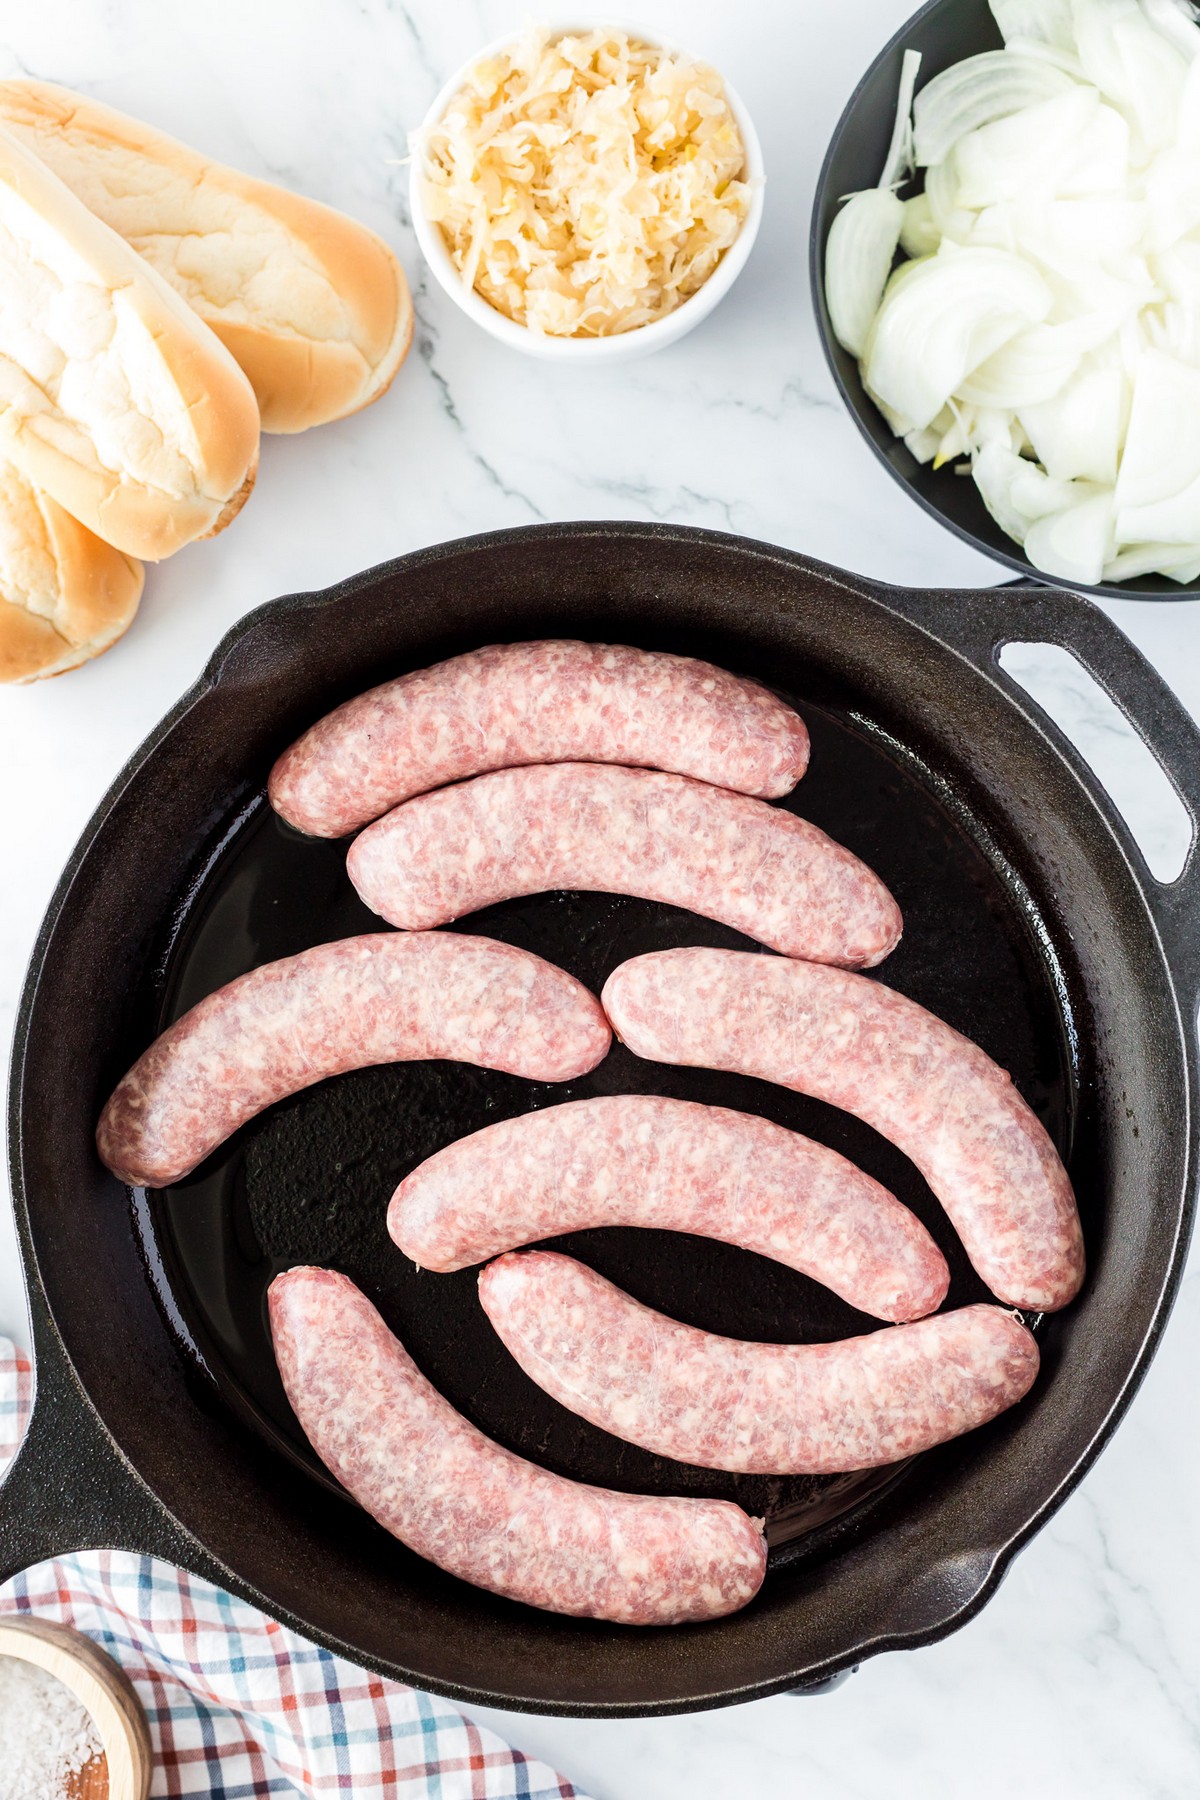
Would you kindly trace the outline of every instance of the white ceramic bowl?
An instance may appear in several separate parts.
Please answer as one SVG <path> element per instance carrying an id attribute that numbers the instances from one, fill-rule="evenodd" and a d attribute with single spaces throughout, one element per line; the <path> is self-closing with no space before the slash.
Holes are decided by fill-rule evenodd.
<path id="1" fill-rule="evenodd" d="M 410 172 L 410 204 L 416 239 L 434 277 L 459 308 L 498 341 L 534 357 L 584 366 L 631 360 L 676 341 L 707 317 L 731 287 L 747 261 L 761 222 L 764 197 L 764 174 L 761 149 L 755 128 L 741 100 L 723 76 L 725 94 L 742 137 L 751 192 L 749 211 L 739 233 L 711 275 L 695 293 L 664 318 L 610 337 L 565 337 L 536 332 L 508 318 L 462 280 L 439 228 L 426 217 L 421 191 L 422 155 L 414 154 Z M 423 120 L 422 131 L 437 123 L 477 62 L 510 48 L 519 34 L 509 34 L 479 49 L 442 87 Z M 572 21 L 550 26 L 555 35 L 575 34 L 605 26 L 621 29 L 632 39 L 663 49 L 681 49 L 657 34 L 623 20 L 606 17 L 589 24 Z"/>

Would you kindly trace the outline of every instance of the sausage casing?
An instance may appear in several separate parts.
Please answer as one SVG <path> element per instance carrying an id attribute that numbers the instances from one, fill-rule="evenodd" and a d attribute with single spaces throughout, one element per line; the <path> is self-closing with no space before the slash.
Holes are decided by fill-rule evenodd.
<path id="1" fill-rule="evenodd" d="M 941 1305 L 949 1280 L 946 1262 L 919 1220 L 884 1188 L 836 1152 L 755 1115 L 653 1095 L 617 1095 L 574 1101 L 519 1115 L 457 1140 L 418 1166 L 395 1190 L 387 1225 L 398 1247 L 421 1267 L 449 1273 L 525 1244 L 577 1230 L 608 1226 L 636 1226 L 713 1237 L 782 1262 L 825 1284 L 860 1310 L 890 1321 L 919 1317 Z"/>
<path id="2" fill-rule="evenodd" d="M 100 1117 L 96 1141 L 102 1161 L 120 1177 L 134 1184 L 162 1185 L 181 1178 L 245 1122 L 269 1105 L 326 1077 L 375 1064 L 418 1059 L 460 1060 L 545 1081 L 567 1080 L 594 1067 L 607 1052 L 611 1036 L 596 998 L 566 972 L 523 950 L 489 939 L 453 934 L 375 933 L 328 943 L 250 971 L 200 1001 L 155 1041 L 118 1085 Z"/>
<path id="3" fill-rule="evenodd" d="M 1019 1400 L 1036 1377 L 1040 1357 L 1033 1336 L 1013 1314 L 984 1303 L 832 1343 L 798 1345 L 744 1342 L 701 1331 L 644 1306 L 576 1260 L 550 1251 L 503 1255 L 479 1276 L 480 1299 L 500 1338 L 526 1373 L 558 1402 L 605 1430 L 655 1453 L 700 1466 L 742 1473 L 833 1474 L 894 1463 L 979 1426 Z"/>
<path id="4" fill-rule="evenodd" d="M 581 1484 L 543 1469 L 496 1444 L 465 1419 L 425 1379 L 372 1305 L 346 1277 L 327 1270 L 298 1267 L 275 1278 L 268 1293 L 272 1336 L 284 1388 L 304 1431 L 323 1462 L 374 1519 L 420 1555 L 467 1582 L 545 1610 L 636 1625 L 666 1625 L 720 1617 L 745 1605 L 763 1582 L 766 1552 L 761 1525 L 732 1503 L 707 1499 L 638 1496 Z"/>
<path id="5" fill-rule="evenodd" d="M 484 647 L 401 677 L 352 699 L 316 723 L 277 760 L 268 782 L 271 803 L 290 823 L 309 834 L 334 837 L 355 830 L 410 796 L 492 769 L 542 762 L 594 761 L 662 768 L 764 798 L 786 795 L 808 766 L 809 738 L 800 716 L 760 684 L 696 659 L 621 646 L 551 640 Z"/>
<path id="6" fill-rule="evenodd" d="M 663 1062 L 734 1070 L 788 1086 L 857 1115 L 910 1156 L 949 1215 L 977 1272 L 998 1298 L 1012 1305 L 1047 1311 L 1064 1306 L 1077 1294 L 1085 1273 L 1082 1232 L 1070 1180 L 1045 1129 L 1002 1070 L 981 1049 L 916 1003 L 874 980 L 831 968 L 740 952 L 684 948 L 634 958 L 613 971 L 601 998 L 617 1034 L 637 1055 Z"/>
<path id="7" fill-rule="evenodd" d="M 680 776 L 641 769 L 577 762 L 501 770 L 409 800 L 367 828 L 348 850 L 347 871 L 364 902 L 392 924 L 408 929 L 430 929 L 507 898 L 563 888 L 629 894 L 676 905 L 726 924 L 790 956 L 854 967 L 874 966 L 893 949 L 903 930 L 899 908 L 882 882 L 862 861 L 810 823 L 760 800 Z"/>

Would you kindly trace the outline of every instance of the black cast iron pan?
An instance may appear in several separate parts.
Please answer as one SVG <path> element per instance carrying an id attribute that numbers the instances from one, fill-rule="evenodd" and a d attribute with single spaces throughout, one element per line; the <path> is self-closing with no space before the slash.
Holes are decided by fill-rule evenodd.
<path id="1" fill-rule="evenodd" d="M 1192 1215 L 1196 1143 L 1197 855 L 1174 887 L 1158 886 L 1091 773 L 995 661 L 1004 640 L 1041 639 L 1071 648 L 1130 713 L 1194 814 L 1200 797 L 1200 734 L 1168 690 L 1108 620 L 1080 598 L 1045 590 L 944 593 L 892 590 L 745 540 L 673 527 L 601 524 L 504 532 L 423 551 L 319 593 L 275 601 L 234 628 L 200 680 L 136 755 L 99 808 L 59 885 L 35 950 L 18 1021 L 10 1100 L 11 1166 L 39 1365 L 32 1433 L 0 1500 L 0 1577 L 47 1554 L 105 1544 L 152 1552 L 204 1573 L 328 1646 L 382 1671 L 469 1700 L 567 1713 L 638 1714 L 703 1707 L 818 1682 L 872 1653 L 927 1642 L 959 1626 L 991 1595 L 1012 1556 L 1071 1490 L 1111 1432 L 1146 1366 L 1174 1293 Z M 867 1128 L 830 1109 L 750 1079 L 643 1064 L 620 1048 L 587 1080 L 555 1089 L 449 1064 L 364 1071 L 311 1090 L 254 1122 L 175 1190 L 131 1195 L 97 1164 L 91 1134 L 102 1099 L 155 1031 L 203 993 L 260 960 L 376 925 L 348 888 L 343 846 L 302 841 L 264 807 L 263 780 L 277 751 L 324 709 L 375 680 L 483 642 L 572 634 L 697 653 L 771 682 L 801 706 L 813 732 L 813 767 L 790 803 L 869 859 L 901 899 L 908 931 L 881 975 L 968 1032 L 1010 1069 L 1069 1159 L 1085 1222 L 1091 1275 L 1078 1303 L 1039 1326 L 1044 1371 L 1030 1399 L 989 1428 L 883 1475 L 817 1482 L 725 1478 L 635 1452 L 559 1410 L 514 1368 L 477 1309 L 473 1276 L 417 1276 L 388 1245 L 382 1215 L 394 1182 L 423 1155 L 487 1121 L 577 1094 L 634 1090 L 682 1094 L 759 1111 L 844 1149 L 916 1208 L 951 1258 L 955 1305 L 982 1291 L 915 1169 Z M 654 1633 L 556 1618 L 498 1600 L 443 1576 L 382 1533 L 315 1465 L 278 1388 L 264 1328 L 263 1293 L 274 1270 L 300 1259 L 330 1263 L 359 1280 L 452 1401 L 498 1439 L 563 1472 L 633 1490 L 729 1494 L 770 1516 L 771 1571 L 753 1607 L 722 1623 Z M 707 1328 L 757 1338 L 822 1338 L 870 1325 L 803 1277 L 734 1249 L 661 1233 L 580 1233 L 575 1250 L 644 1300 Z M 542 952 L 595 987 L 627 955 L 682 942 L 741 943 L 735 934 L 664 906 L 561 893 L 494 908 L 463 923 Z"/>

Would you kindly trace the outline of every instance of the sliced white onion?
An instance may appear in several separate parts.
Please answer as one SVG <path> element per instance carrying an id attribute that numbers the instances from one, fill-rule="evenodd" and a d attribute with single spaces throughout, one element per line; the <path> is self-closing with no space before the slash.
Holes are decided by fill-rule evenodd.
<path id="1" fill-rule="evenodd" d="M 903 281 L 892 280 L 884 296 L 867 349 L 866 380 L 871 390 L 911 421 L 910 429 L 927 425 L 968 374 L 1026 325 L 1041 322 L 1053 301 L 1045 282 L 1027 263 L 1003 251 L 944 246 L 936 256 L 910 266 Z"/>
<path id="2" fill-rule="evenodd" d="M 1023 447 L 1024 438 L 1014 414 L 1006 409 L 978 406 L 974 410 L 973 444 L 980 449 L 985 448 L 992 443 L 997 443 L 1005 448 L 1016 451 Z"/>
<path id="3" fill-rule="evenodd" d="M 904 218 L 900 235 L 900 246 L 909 258 L 918 258 L 935 253 L 941 241 L 942 234 L 933 217 L 928 195 L 922 191 L 904 202 Z"/>
<path id="4" fill-rule="evenodd" d="M 1149 248 L 1153 251 L 1162 251 L 1195 231 L 1200 222 L 1200 160 L 1195 150 L 1173 146 L 1161 150 L 1148 168 L 1146 176 L 1146 194 Z"/>
<path id="5" fill-rule="evenodd" d="M 959 386 L 958 396 L 977 405 L 1017 411 L 1050 400 L 1064 388 L 1077 369 L 1082 358 L 1113 334 L 1120 321 L 1097 315 L 1052 324 L 1039 324 L 1019 333 L 983 363 Z"/>
<path id="6" fill-rule="evenodd" d="M 1185 0 L 1141 0 L 1142 11 L 1153 26 L 1189 63 L 1200 54 L 1200 31 L 1197 27 L 1195 9 Z"/>
<path id="7" fill-rule="evenodd" d="M 1142 327 L 1147 345 L 1195 368 L 1200 368 L 1200 313 L 1195 306 L 1172 301 L 1143 314 Z"/>
<path id="8" fill-rule="evenodd" d="M 1123 546 L 1153 540 L 1169 543 L 1188 544 L 1200 538 L 1200 476 L 1178 492 L 1157 502 L 1136 506 L 1121 507 L 1116 514 L 1116 543 Z"/>
<path id="9" fill-rule="evenodd" d="M 1069 51 L 1044 41 L 1030 38 L 1014 37 L 1007 47 L 1022 54 L 1044 61 L 1068 74 L 1076 81 L 1083 82 L 1085 78 L 1077 56 L 1073 49 Z"/>
<path id="10" fill-rule="evenodd" d="M 989 513 L 1004 533 L 1022 547 L 1031 519 L 1013 504 L 1011 496 L 1011 480 L 1009 460 L 1022 461 L 1010 452 L 1006 454 L 1001 446 L 988 446 L 973 458 L 972 475 Z"/>
<path id="11" fill-rule="evenodd" d="M 850 196 L 832 223 L 826 249 L 825 290 L 831 323 L 838 341 L 856 358 L 862 355 L 890 273 L 905 216 L 904 204 L 890 188 L 873 188 Z"/>
<path id="12" fill-rule="evenodd" d="M 1046 44 L 1067 52 L 1074 52 L 1074 40 L 1070 0 L 989 0 L 989 6 L 1006 44 L 1028 41 Z"/>
<path id="13" fill-rule="evenodd" d="M 973 209 L 1032 196 L 1064 198 L 1122 190 L 1128 179 L 1130 142 L 1128 125 L 1118 110 L 1102 104 L 1094 88 L 1075 86 L 1070 91 L 969 133 L 958 142 L 954 153 L 958 182 L 954 197 L 957 207 Z"/>
<path id="14" fill-rule="evenodd" d="M 1056 318 L 1096 315 L 1122 322 L 1135 316 L 1142 307 L 1158 302 L 1163 297 L 1144 256 L 1113 257 L 1118 272 L 1111 272 L 1099 262 L 1074 252 L 1069 242 L 1064 243 L 1052 225 L 1039 236 L 1031 219 L 1021 227 L 1019 251 L 1044 276 L 1054 295 Z"/>
<path id="15" fill-rule="evenodd" d="M 1049 249 L 1052 267 L 1067 268 L 1073 263 L 1098 267 L 1125 280 L 1133 278 L 1133 271 L 1144 267 L 1144 254 L 1149 215 L 1145 200 L 1101 195 L 1072 198 L 1047 198 L 1028 196 L 1008 207 L 1015 249 L 1034 254 Z"/>
<path id="16" fill-rule="evenodd" d="M 925 168 L 924 193 L 892 206 L 879 195 L 854 202 L 865 237 L 854 259 L 832 240 L 830 302 L 838 335 L 860 345 L 864 386 L 918 462 L 969 470 L 991 515 L 1048 577 L 1082 585 L 1153 575 L 1186 584 L 1200 578 L 1200 8 L 1186 0 L 989 0 L 1007 46 L 948 68 L 917 95 L 908 131 L 912 61 L 908 59 L 884 185 L 904 179 L 910 155 Z M 905 258 L 879 288 L 898 246 Z"/>
<path id="17" fill-rule="evenodd" d="M 935 424 L 905 434 L 904 443 L 919 463 L 926 465 L 932 462 L 937 454 L 944 434 Z"/>
<path id="18" fill-rule="evenodd" d="M 896 437 L 906 438 L 916 430 L 914 422 L 903 414 L 889 405 L 888 402 L 872 391 L 864 377 L 864 390 L 880 412 Z"/>
<path id="19" fill-rule="evenodd" d="M 1007 51 L 983 52 L 950 66 L 918 93 L 913 103 L 913 156 L 918 167 L 940 164 L 961 137 L 978 128 L 1074 88 L 1071 77 L 1041 59 Z"/>
<path id="20" fill-rule="evenodd" d="M 976 213 L 961 206 L 958 200 L 959 180 L 954 153 L 943 162 L 929 169 L 926 174 L 924 193 L 933 225 L 941 237 L 961 243 L 969 242 L 976 220 Z"/>
<path id="21" fill-rule="evenodd" d="M 1117 485 L 1117 503 L 1121 510 L 1146 507 L 1176 497 L 1200 478 L 1200 371 L 1151 348 L 1139 357 L 1124 455 Z M 1163 535 L 1163 541 L 1181 541 L 1172 533 Z M 1141 534 L 1146 539 L 1157 534 L 1146 532 Z M 1193 537 L 1200 542 L 1200 528 Z"/>
<path id="22" fill-rule="evenodd" d="M 1184 240 L 1177 242 L 1164 251 L 1155 254 L 1150 260 L 1150 265 L 1167 303 L 1174 301 L 1194 311 L 1200 311 L 1200 242 Z"/>
<path id="23" fill-rule="evenodd" d="M 1180 148 L 1195 151 L 1200 148 L 1200 56 L 1190 62 L 1179 101 L 1177 117 L 1177 143 Z"/>
<path id="24" fill-rule="evenodd" d="M 1005 532 L 1022 544 L 1029 529 L 1040 518 L 1060 512 L 1095 493 L 1091 487 L 1081 490 L 1073 484 L 1053 481 L 1038 466 L 998 440 L 984 444 L 973 459 L 972 475 L 989 512 Z"/>
<path id="25" fill-rule="evenodd" d="M 1200 572 L 1200 542 L 1192 545 L 1141 544 L 1119 550 L 1104 567 L 1103 575 L 1106 581 L 1121 581 L 1151 574 L 1161 574 L 1183 583 L 1193 581 Z"/>
<path id="26" fill-rule="evenodd" d="M 922 59 L 920 53 L 906 48 L 902 58 L 897 107 L 892 136 L 879 184 L 883 188 L 893 188 L 903 182 L 911 173 L 913 165 L 913 138 L 911 118 L 915 85 Z"/>
<path id="27" fill-rule="evenodd" d="M 1147 150 L 1152 151 L 1173 139 L 1188 66 L 1183 56 L 1150 22 L 1135 0 L 1073 0 L 1072 15 L 1077 49 L 1085 77 L 1122 110 L 1136 128 Z"/>
<path id="28" fill-rule="evenodd" d="M 1129 386 L 1119 355 L 1105 360 L 1090 358 L 1052 400 L 1021 407 L 1020 416 L 1035 454 L 1051 478 L 1066 481 L 1087 480 L 1111 486 L 1115 483 L 1128 418 Z"/>
<path id="29" fill-rule="evenodd" d="M 1024 550 L 1031 563 L 1042 572 L 1066 582 L 1093 585 L 1100 581 L 1112 547 L 1113 511 L 1113 492 L 1109 489 L 1080 500 L 1060 511 L 1045 516 L 1032 524 L 1025 537 Z"/>

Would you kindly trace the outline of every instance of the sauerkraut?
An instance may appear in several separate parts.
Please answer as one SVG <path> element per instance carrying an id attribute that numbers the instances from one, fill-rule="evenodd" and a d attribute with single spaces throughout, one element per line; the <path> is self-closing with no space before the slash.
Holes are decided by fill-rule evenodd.
<path id="1" fill-rule="evenodd" d="M 554 37 L 545 29 L 531 31 L 505 52 L 478 63 L 437 124 L 416 136 L 413 149 L 422 160 L 422 192 L 427 218 L 439 227 L 463 281 L 505 316 L 538 332 L 564 336 L 603 336 L 626 332 L 670 314 L 708 279 L 745 222 L 750 202 L 743 143 L 718 74 L 712 68 L 609 30 Z"/>

